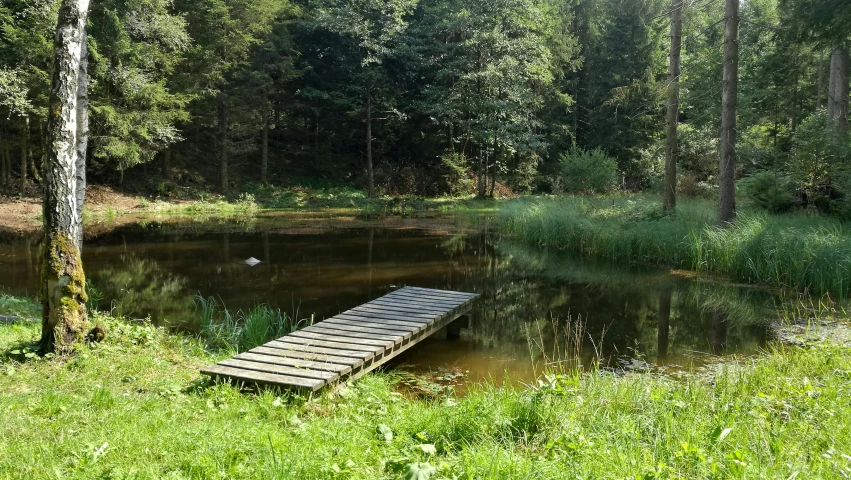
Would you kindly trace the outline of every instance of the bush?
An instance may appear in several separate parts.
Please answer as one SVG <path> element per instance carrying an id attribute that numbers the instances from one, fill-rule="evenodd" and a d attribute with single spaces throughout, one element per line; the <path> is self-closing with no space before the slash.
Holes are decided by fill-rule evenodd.
<path id="1" fill-rule="evenodd" d="M 780 213 L 789 211 L 795 203 L 795 188 L 794 184 L 790 179 L 775 172 L 764 171 L 745 178 L 740 181 L 739 185 L 746 197 L 748 198 L 757 206 L 773 213 Z"/>
<path id="2" fill-rule="evenodd" d="M 466 195 L 472 192 L 474 183 L 469 170 L 469 163 L 464 153 L 450 152 L 441 157 L 443 176 L 448 192 L 453 196 Z"/>
<path id="3" fill-rule="evenodd" d="M 816 206 L 821 210 L 834 213 L 838 206 L 833 204 L 842 196 L 843 190 L 842 180 L 844 176 L 843 167 L 851 163 L 851 147 L 848 134 L 826 127 L 827 121 L 825 113 L 820 112 L 805 119 L 796 133 L 788 162 L 788 171 L 797 189 L 804 195 L 809 206 Z"/>
<path id="4" fill-rule="evenodd" d="M 694 179 L 694 184 L 713 180 L 718 168 L 718 136 L 716 131 L 708 128 L 696 129 L 686 124 L 679 126 L 678 141 L 678 168 L 684 173 L 690 174 Z"/>
<path id="5" fill-rule="evenodd" d="M 566 193 L 605 193 L 612 190 L 617 183 L 618 175 L 616 161 L 599 149 L 590 150 L 576 149 L 569 153 L 563 154 L 560 158 L 560 171 L 563 188 Z"/>

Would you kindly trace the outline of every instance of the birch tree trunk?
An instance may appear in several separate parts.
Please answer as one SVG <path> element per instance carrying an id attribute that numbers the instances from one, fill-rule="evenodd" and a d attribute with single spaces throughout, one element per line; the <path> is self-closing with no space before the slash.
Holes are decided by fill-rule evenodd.
<path id="1" fill-rule="evenodd" d="M 76 117 L 77 121 L 76 156 L 76 187 L 77 213 L 76 217 L 77 227 L 76 245 L 81 256 L 83 245 L 83 235 L 82 216 L 87 187 L 86 174 L 87 147 L 89 130 L 88 111 L 89 106 L 88 93 L 87 61 L 88 57 L 86 23 L 86 15 L 82 20 L 81 33 L 82 39 L 77 91 L 77 108 Z"/>
<path id="2" fill-rule="evenodd" d="M 665 210 L 672 211 L 676 208 L 677 170 L 677 141 L 679 98 L 679 83 L 682 28 L 682 10 L 685 0 L 672 0 L 671 13 L 671 38 L 669 64 L 669 80 L 667 102 L 666 158 L 665 163 L 663 205 Z"/>
<path id="3" fill-rule="evenodd" d="M 724 62 L 723 68 L 721 128 L 720 139 L 719 183 L 719 200 L 718 223 L 721 227 L 727 226 L 736 218 L 735 185 L 736 151 L 737 90 L 738 60 L 739 0 L 725 0 Z"/>
<path id="4" fill-rule="evenodd" d="M 67 352 L 83 339 L 88 324 L 86 308 L 85 278 L 82 263 L 76 242 L 79 237 L 79 209 L 77 203 L 77 104 L 80 62 L 89 0 L 62 0 L 59 9 L 54 48 L 54 61 L 48 113 L 47 140 L 47 163 L 45 167 L 45 196 L 43 204 L 44 234 L 44 250 L 40 294 L 43 306 L 41 348 L 43 352 Z"/>

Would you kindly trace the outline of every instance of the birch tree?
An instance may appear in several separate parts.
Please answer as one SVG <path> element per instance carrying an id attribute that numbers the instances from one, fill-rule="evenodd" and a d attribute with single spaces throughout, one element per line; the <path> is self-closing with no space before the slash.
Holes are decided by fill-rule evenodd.
<path id="1" fill-rule="evenodd" d="M 79 148 L 85 149 L 85 128 L 81 133 L 78 128 L 86 123 L 86 114 L 78 111 L 80 107 L 85 108 L 85 99 L 79 106 L 80 88 L 85 89 L 86 81 L 80 82 L 81 64 L 85 50 L 85 33 L 89 0 L 62 0 L 59 10 L 54 47 L 54 61 L 47 124 L 47 162 L 45 166 L 45 193 L 43 205 L 44 245 L 41 285 L 41 298 L 43 306 L 41 348 L 43 352 L 67 352 L 83 339 L 88 325 L 86 306 L 85 277 L 78 243 L 82 237 L 81 228 L 82 196 L 78 194 L 78 168 L 85 168 L 83 154 L 83 163 L 78 162 Z"/>

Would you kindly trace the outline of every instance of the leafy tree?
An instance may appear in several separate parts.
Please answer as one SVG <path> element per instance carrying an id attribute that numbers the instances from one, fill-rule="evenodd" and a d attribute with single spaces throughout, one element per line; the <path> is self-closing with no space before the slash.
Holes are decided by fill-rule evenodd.
<path id="1" fill-rule="evenodd" d="M 188 113 L 185 109 L 189 96 L 169 88 L 168 81 L 178 67 L 190 43 L 185 20 L 170 11 L 172 0 L 104 0 L 93 4 L 89 37 L 90 74 L 92 78 L 91 101 L 91 153 L 94 159 L 120 172 L 139 164 L 151 161 L 157 153 L 182 139 L 177 125 L 188 119 Z"/>
<path id="2" fill-rule="evenodd" d="M 353 42 L 353 49 L 360 66 L 352 71 L 352 83 L 346 95 L 356 97 L 349 102 L 352 106 L 359 105 L 365 119 L 366 157 L 369 197 L 374 196 L 373 147 L 373 127 L 374 98 L 385 78 L 382 65 L 392 53 L 395 43 L 407 27 L 406 17 L 416 5 L 417 0 L 323 0 L 316 11 L 316 21 L 318 25 Z M 357 98 L 364 99 L 360 103 Z"/>
<path id="3" fill-rule="evenodd" d="M 426 64 L 436 67 L 434 82 L 423 90 L 421 108 L 440 125 L 449 128 L 452 149 L 458 148 L 477 163 L 479 197 L 486 195 L 485 177 L 490 173 L 492 189 L 496 170 L 507 171 L 507 162 L 516 156 L 530 158 L 534 161 L 546 145 L 541 131 L 543 127 L 536 115 L 542 106 L 545 89 L 551 85 L 554 76 L 550 65 L 552 54 L 545 42 L 551 24 L 544 15 L 544 4 L 528 0 L 456 1 L 450 4 L 429 5 L 420 35 L 429 35 L 422 43 L 427 45 L 424 53 Z M 436 42 L 426 43 L 429 38 Z"/>

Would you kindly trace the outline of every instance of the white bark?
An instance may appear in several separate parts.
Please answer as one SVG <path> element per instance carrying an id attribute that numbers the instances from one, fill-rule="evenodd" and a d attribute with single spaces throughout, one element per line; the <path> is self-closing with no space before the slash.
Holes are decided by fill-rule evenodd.
<path id="1" fill-rule="evenodd" d="M 77 106 L 76 117 L 77 121 L 76 154 L 75 166 L 76 170 L 76 223 L 76 241 L 78 250 L 82 253 L 83 239 L 82 212 L 86 194 L 86 160 L 89 125 L 88 118 L 88 110 L 89 104 L 87 91 L 88 87 L 87 70 L 88 52 L 86 42 L 86 15 L 82 15 L 80 29 L 82 37 L 80 60 L 77 90 Z"/>

